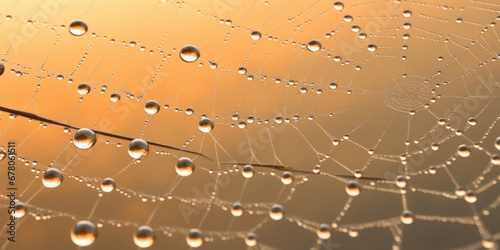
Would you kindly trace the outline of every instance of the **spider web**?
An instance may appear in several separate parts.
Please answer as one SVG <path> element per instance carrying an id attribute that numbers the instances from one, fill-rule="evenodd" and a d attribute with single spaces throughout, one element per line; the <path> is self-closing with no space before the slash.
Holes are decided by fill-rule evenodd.
<path id="1" fill-rule="evenodd" d="M 9 241 L 6 232 L 9 206 L 7 170 L 2 171 L 1 209 L 5 219 L 1 237 L 3 249 L 79 249 L 71 240 L 70 232 L 78 221 L 87 220 L 97 225 L 98 237 L 88 249 L 137 248 L 132 237 L 140 226 L 149 225 L 157 236 L 151 248 L 189 249 L 185 237 L 193 227 L 202 230 L 205 249 L 346 249 L 387 248 L 400 249 L 497 248 L 500 239 L 498 207 L 500 203 L 498 153 L 498 87 L 500 47 L 499 29 L 495 24 L 500 18 L 500 4 L 490 1 L 348 1 L 341 6 L 331 1 L 137 1 L 50 1 L 6 0 L 0 9 L 0 28 L 5 35 L 0 44 L 4 72 L 0 79 L 0 136 L 4 151 L 3 166 L 7 166 L 7 142 L 16 142 L 17 162 L 16 175 L 17 201 L 27 205 L 27 215 L 17 219 L 16 243 Z M 78 149 L 71 141 L 79 127 L 97 131 L 97 143 L 89 149 Z M 137 160 L 130 158 L 127 151 L 130 141 L 137 138 L 149 141 L 149 154 Z M 44 187 L 41 178 L 50 167 L 62 171 L 64 181 L 55 189 Z M 191 176 L 179 177 L 174 168 L 180 157 L 190 157 L 196 166 Z M 183 62 L 178 54 L 185 45 L 194 45 L 202 54 L 194 63 Z M 77 19 L 89 25 L 83 36 L 72 36 L 67 27 Z M 282 205 L 285 217 L 275 222 L 268 214 L 274 204 Z M 214 121 L 213 131 L 203 134 L 197 127 L 203 117 Z M 346 194 L 346 184 L 355 180 L 362 190 L 357 197 Z M 143 110 L 147 102 L 154 100 L 161 106 L 159 113 L 151 115 Z M 108 194 L 100 186 L 105 178 L 113 178 L 117 187 Z M 245 165 L 253 165 L 256 174 L 250 179 L 241 174 Z M 243 206 L 243 216 L 233 216 L 230 210 L 236 202 Z M 249 233 L 257 234 L 257 245 L 253 247 L 244 243 Z M 83 96 L 76 89 L 84 82 L 92 88 Z M 470 156 L 462 157 L 457 150 L 460 145 L 467 145 Z M 319 238 L 324 223 L 331 236 L 327 239 Z M 292 184 L 282 183 L 282 175 L 293 174 Z M 308 43 L 318 40 L 322 47 L 317 51 Z M 412 214 L 410 223 L 401 216 L 408 209 Z M 251 38 L 254 31 L 262 33 L 259 40 Z M 109 99 L 114 93 L 121 97 L 116 103 Z M 467 191 L 466 196 L 455 190 L 460 187 Z"/>

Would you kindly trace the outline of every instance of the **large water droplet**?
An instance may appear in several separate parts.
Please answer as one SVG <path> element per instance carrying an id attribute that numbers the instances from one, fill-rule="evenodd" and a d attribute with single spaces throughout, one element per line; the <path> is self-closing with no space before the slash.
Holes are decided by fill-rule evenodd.
<path id="1" fill-rule="evenodd" d="M 93 146 L 96 142 L 96 135 L 92 130 L 85 128 L 80 128 L 75 134 L 73 140 L 74 145 L 79 148 L 82 149 L 87 149 Z"/>
<path id="2" fill-rule="evenodd" d="M 307 49 L 310 51 L 315 52 L 320 50 L 322 46 L 320 42 L 316 40 L 311 40 L 307 45 Z"/>
<path id="3" fill-rule="evenodd" d="M 57 169 L 53 168 L 49 168 L 44 174 L 42 180 L 42 182 L 45 187 L 52 188 L 58 187 L 62 182 L 63 180 L 63 176 L 61 172 Z"/>
<path id="4" fill-rule="evenodd" d="M 196 61 L 200 56 L 200 51 L 194 46 L 190 45 L 186 45 L 181 49 L 180 54 L 179 53 L 181 59 L 185 62 L 191 63 L 192 62 Z"/>
<path id="5" fill-rule="evenodd" d="M 212 120 L 208 118 L 204 118 L 199 121 L 198 127 L 201 132 L 208 133 L 214 128 L 214 124 Z"/>
<path id="6" fill-rule="evenodd" d="M 181 176 L 188 176 L 192 174 L 195 169 L 195 166 L 192 160 L 186 157 L 183 157 L 179 159 L 176 165 L 176 172 Z"/>
<path id="7" fill-rule="evenodd" d="M 198 229 L 191 229 L 186 237 L 186 241 L 189 246 L 195 248 L 200 247 L 203 243 L 203 236 L 202 232 Z"/>
<path id="8" fill-rule="evenodd" d="M 131 157 L 135 159 L 139 159 L 140 157 L 145 156 L 148 154 L 149 150 L 149 146 L 147 142 L 141 139 L 134 139 L 129 145 L 128 152 Z"/>
<path id="9" fill-rule="evenodd" d="M 152 228 L 148 226 L 142 226 L 137 229 L 137 230 L 133 237 L 134 242 L 137 246 L 141 248 L 145 248 L 149 247 L 153 244 L 155 240 L 155 236 L 154 232 Z"/>
<path id="10" fill-rule="evenodd" d="M 70 33 L 75 36 L 79 36 L 83 35 L 87 32 L 88 28 L 86 24 L 82 21 L 75 21 L 70 24 L 69 29 Z"/>
<path id="11" fill-rule="evenodd" d="M 71 232 L 71 238 L 74 244 L 83 247 L 91 245 L 95 240 L 97 236 L 97 231 L 95 226 L 92 222 L 84 220 L 82 220 L 77 223 Z"/>

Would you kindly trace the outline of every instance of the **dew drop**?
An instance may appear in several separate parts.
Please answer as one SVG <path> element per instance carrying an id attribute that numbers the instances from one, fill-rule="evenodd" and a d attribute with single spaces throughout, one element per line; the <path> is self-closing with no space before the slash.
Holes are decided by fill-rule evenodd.
<path id="1" fill-rule="evenodd" d="M 52 188 L 58 187 L 62 182 L 63 180 L 63 176 L 61 172 L 57 169 L 53 168 L 49 168 L 44 174 L 42 180 L 42 182 L 45 187 Z"/>
<path id="2" fill-rule="evenodd" d="M 254 40 L 260 40 L 262 36 L 260 32 L 258 31 L 252 31 L 250 37 L 251 35 L 251 39 Z"/>
<path id="3" fill-rule="evenodd" d="M 331 236 L 331 227 L 327 224 L 321 224 L 318 229 L 316 233 L 317 233 L 318 238 L 325 240 L 330 238 Z"/>
<path id="4" fill-rule="evenodd" d="M 149 150 L 149 146 L 147 142 L 141 139 L 134 139 L 129 145 L 128 152 L 131 157 L 135 159 L 139 159 L 140 157 L 145 156 L 148 154 Z"/>
<path id="5" fill-rule="evenodd" d="M 91 90 L 90 84 L 89 86 L 87 83 L 82 83 L 78 85 L 77 90 L 79 94 L 84 95 L 88 94 Z"/>
<path id="6" fill-rule="evenodd" d="M 95 226 L 92 222 L 84 220 L 78 222 L 77 223 L 71 232 L 71 238 L 74 244 L 78 246 L 83 247 L 91 245 L 95 240 L 97 236 L 97 231 Z"/>
<path id="7" fill-rule="evenodd" d="M 237 217 L 242 215 L 243 213 L 243 205 L 240 203 L 237 202 L 233 204 L 231 209 L 231 213 L 232 215 Z"/>
<path id="8" fill-rule="evenodd" d="M 21 202 L 17 202 L 14 207 L 14 211 L 13 211 L 12 215 L 17 218 L 20 218 L 26 215 L 27 211 L 27 208 L 25 204 Z"/>
<path id="9" fill-rule="evenodd" d="M 288 185 L 292 183 L 293 181 L 293 174 L 290 172 L 284 172 L 282 175 L 281 180 L 283 184 Z"/>
<path id="10" fill-rule="evenodd" d="M 468 190 L 465 195 L 464 198 L 468 203 L 475 203 L 477 201 L 477 197 L 476 192 L 472 190 Z"/>
<path id="11" fill-rule="evenodd" d="M 249 178 L 253 177 L 253 176 L 255 172 L 254 168 L 250 165 L 245 165 L 243 169 L 242 174 L 245 178 Z"/>
<path id="12" fill-rule="evenodd" d="M 186 237 L 186 241 L 189 246 L 195 248 L 202 246 L 203 242 L 203 236 L 202 232 L 198 229 L 190 229 Z"/>
<path id="13" fill-rule="evenodd" d="M 195 170 L 195 166 L 192 160 L 186 157 L 182 157 L 177 161 L 176 168 L 176 172 L 181 176 L 187 176 L 191 175 L 194 171 Z"/>
<path id="14" fill-rule="evenodd" d="M 374 44 L 369 44 L 367 47 L 370 52 L 373 52 L 377 50 L 377 46 Z"/>
<path id="15" fill-rule="evenodd" d="M 400 217 L 401 221 L 405 224 L 412 224 L 414 220 L 414 218 L 413 213 L 409 210 L 404 210 Z"/>
<path id="16" fill-rule="evenodd" d="M 198 126 L 199 130 L 204 133 L 208 133 L 213 130 L 214 126 L 214 124 L 212 120 L 208 118 L 204 118 L 200 120 Z"/>
<path id="17" fill-rule="evenodd" d="M 359 183 L 356 181 L 349 181 L 346 186 L 346 193 L 351 196 L 357 196 L 359 195 L 361 191 Z"/>
<path id="18" fill-rule="evenodd" d="M 75 134 L 73 140 L 74 145 L 78 148 L 82 149 L 86 149 L 90 148 L 95 145 L 95 144 L 97 140 L 95 132 L 89 129 L 85 128 L 80 128 Z"/>
<path id="19" fill-rule="evenodd" d="M 251 247 L 257 245 L 257 235 L 254 233 L 248 233 L 245 239 L 245 242 L 247 246 Z"/>
<path id="20" fill-rule="evenodd" d="M 195 46 L 191 45 L 185 45 L 181 50 L 179 54 L 182 61 L 190 63 L 196 61 L 200 56 L 200 52 Z"/>
<path id="21" fill-rule="evenodd" d="M 462 157 L 466 157 L 470 156 L 471 152 L 471 151 L 468 145 L 463 144 L 458 147 L 458 154 Z"/>
<path id="22" fill-rule="evenodd" d="M 121 98 L 119 94 L 115 93 L 113 93 L 112 95 L 111 93 L 110 100 L 113 102 L 118 102 L 120 99 Z"/>
<path id="23" fill-rule="evenodd" d="M 333 5 L 336 10 L 340 11 L 344 9 L 344 4 L 341 2 L 335 2 L 334 5 Z"/>
<path id="24" fill-rule="evenodd" d="M 315 52 L 320 50 L 322 46 L 320 42 L 316 40 L 313 40 L 309 41 L 307 45 L 307 49 L 310 51 Z"/>
<path id="25" fill-rule="evenodd" d="M 101 186 L 102 191 L 107 192 L 111 192 L 115 189 L 116 185 L 114 180 L 111 178 L 105 178 L 102 183 Z"/>
<path id="26" fill-rule="evenodd" d="M 397 176 L 396 181 L 396 185 L 401 188 L 402 188 L 406 187 L 407 183 L 406 177 L 402 175 L 398 175 L 400 176 Z"/>
<path id="27" fill-rule="evenodd" d="M 145 109 L 146 113 L 147 113 L 151 115 L 158 113 L 160 109 L 160 106 L 157 101 L 151 100 L 145 103 Z"/>
<path id="28" fill-rule="evenodd" d="M 274 204 L 271 208 L 269 214 L 271 218 L 271 219 L 276 220 L 281 220 L 284 216 L 284 210 L 282 206 L 278 204 Z"/>
<path id="29" fill-rule="evenodd" d="M 152 246 L 155 240 L 155 236 L 154 232 L 152 228 L 148 226 L 142 226 L 137 229 L 137 230 L 133 237 L 134 242 L 138 247 L 142 248 L 146 248 Z"/>
<path id="30" fill-rule="evenodd" d="M 87 32 L 88 28 L 86 24 L 82 21 L 75 21 L 70 24 L 69 29 L 70 33 L 75 36 L 79 36 L 83 35 Z"/>

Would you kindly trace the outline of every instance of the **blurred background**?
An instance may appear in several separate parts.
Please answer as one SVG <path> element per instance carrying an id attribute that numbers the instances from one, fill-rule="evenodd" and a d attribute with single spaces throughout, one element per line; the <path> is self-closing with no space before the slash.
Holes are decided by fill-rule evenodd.
<path id="1" fill-rule="evenodd" d="M 0 55 L 5 71 L 0 77 L 0 106 L 26 112 L 79 128 L 88 128 L 183 149 L 179 151 L 149 144 L 149 154 L 136 161 L 127 152 L 130 141 L 97 134 L 97 143 L 89 149 L 78 149 L 71 140 L 77 129 L 64 132 L 63 127 L 0 112 L 0 145 L 15 141 L 18 155 L 16 174 L 17 199 L 27 205 L 27 215 L 17 219 L 16 243 L 8 242 L 5 225 L 0 236 L 3 249 L 82 249 L 71 241 L 70 233 L 78 221 L 89 220 L 97 226 L 96 242 L 84 249 L 137 249 L 132 237 L 140 226 L 149 225 L 157 236 L 151 249 L 189 249 L 185 236 L 192 227 L 203 231 L 203 249 L 466 249 L 497 248 L 500 238 L 499 166 L 492 160 L 500 147 L 495 144 L 500 131 L 497 125 L 500 66 L 497 59 L 500 49 L 497 23 L 500 4 L 490 1 L 323 1 L 230 0 L 188 1 L 3 0 L 0 9 Z M 2 226 L 8 223 L 7 161 L 4 157 L 0 174 Z M 65 178 L 57 188 L 44 187 L 41 176 L 50 167 L 60 169 Z M 179 157 L 190 157 L 196 166 L 191 176 L 181 177 L 174 170 Z M 179 54 L 185 45 L 194 45 L 201 54 L 194 63 L 183 62 Z M 78 20 L 85 22 L 88 30 L 81 36 L 70 34 L 70 24 Z M 268 213 L 274 203 L 284 207 L 284 218 L 274 222 Z M 476 194 L 478 200 L 471 204 L 454 191 L 459 186 Z M 209 133 L 202 133 L 197 126 L 203 116 L 212 120 L 215 128 Z M 346 184 L 353 179 L 360 184 L 361 194 L 351 197 L 346 192 Z M 108 194 L 100 189 L 103 178 L 113 178 L 117 187 Z M 150 116 L 144 108 L 147 101 L 155 100 L 161 107 L 158 113 Z M 319 239 L 317 231 L 321 224 L 328 224 L 331 238 Z M 243 216 L 232 216 L 230 209 L 236 201 L 244 206 Z M 254 165 L 255 175 L 247 179 L 240 173 L 244 165 Z M 284 165 L 294 176 L 289 186 L 281 181 Z M 405 209 L 413 213 L 413 223 L 406 224 L 399 218 Z M 257 235 L 257 246 L 245 245 L 245 239 L 251 231 Z M 456 150 L 462 143 L 468 146 L 471 156 L 461 157 Z M 89 94 L 81 95 L 77 90 L 82 82 L 92 86 Z M 406 177 L 406 187 L 397 186 L 396 177 Z M 260 31 L 260 39 L 254 40 L 250 33 Z M 120 96 L 118 103 L 110 100 L 112 93 Z M 206 158 L 185 150 L 202 153 Z"/>

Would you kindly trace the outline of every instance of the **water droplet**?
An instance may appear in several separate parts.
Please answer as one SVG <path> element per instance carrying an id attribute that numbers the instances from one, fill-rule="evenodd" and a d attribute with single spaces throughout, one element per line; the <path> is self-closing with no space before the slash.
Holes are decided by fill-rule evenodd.
<path id="1" fill-rule="evenodd" d="M 186 157 L 183 157 L 179 159 L 176 165 L 176 172 L 181 176 L 188 176 L 192 174 L 195 169 L 195 166 L 192 160 Z"/>
<path id="2" fill-rule="evenodd" d="M 464 144 L 463 144 L 458 147 L 458 154 L 462 157 L 466 157 L 470 156 L 471 152 L 469 146 Z"/>
<path id="3" fill-rule="evenodd" d="M 500 165 L 500 156 L 496 154 L 495 154 L 491 155 L 491 157 L 490 162 L 495 165 Z"/>
<path id="4" fill-rule="evenodd" d="M 370 52 L 373 52 L 377 50 L 377 46 L 374 44 L 369 44 L 367 47 Z"/>
<path id="5" fill-rule="evenodd" d="M 257 243 L 257 235 L 254 233 L 248 233 L 245 239 L 245 242 L 247 246 L 251 247 L 256 245 Z"/>
<path id="6" fill-rule="evenodd" d="M 316 233 L 317 233 L 318 238 L 325 240 L 330 238 L 331 236 L 331 227 L 327 224 L 320 224 L 320 225 Z"/>
<path id="7" fill-rule="evenodd" d="M 253 116 L 248 116 L 247 118 L 247 122 L 250 123 L 256 122 L 255 121 L 255 117 Z"/>
<path id="8" fill-rule="evenodd" d="M 282 124 L 284 120 L 283 118 L 284 117 L 278 116 L 275 118 L 275 122 L 278 124 Z"/>
<path id="9" fill-rule="evenodd" d="M 357 196 L 359 195 L 361 191 L 359 183 L 356 181 L 349 181 L 346 186 L 346 193 L 351 196 Z"/>
<path id="10" fill-rule="evenodd" d="M 284 210 L 282 206 L 278 204 L 274 204 L 271 209 L 269 213 L 270 217 L 274 220 L 281 220 L 284 216 Z"/>
<path id="11" fill-rule="evenodd" d="M 3 74 L 5 70 L 5 66 L 1 63 L 0 64 L 0 76 L 3 75 Z"/>
<path id="12" fill-rule="evenodd" d="M 253 177 L 253 176 L 255 172 L 254 168 L 250 165 L 245 165 L 243 169 L 242 174 L 245 178 L 249 178 Z"/>
<path id="13" fill-rule="evenodd" d="M 137 246 L 141 248 L 145 248 L 149 247 L 153 244 L 155 240 L 155 236 L 154 232 L 152 228 L 148 226 L 142 226 L 137 229 L 137 230 L 133 237 L 134 242 Z"/>
<path id="14" fill-rule="evenodd" d="M 240 203 L 237 202 L 233 204 L 231 210 L 232 215 L 237 217 L 242 215 L 243 213 L 243 205 Z"/>
<path id="15" fill-rule="evenodd" d="M 87 83 L 80 83 L 82 84 L 78 85 L 77 90 L 79 94 L 84 95 L 88 94 L 91 90 L 90 84 L 89 86 Z"/>
<path id="16" fill-rule="evenodd" d="M 361 29 L 359 26 L 355 25 L 351 27 L 351 31 L 355 32 L 359 32 Z"/>
<path id="17" fill-rule="evenodd" d="M 58 187 L 62 182 L 63 180 L 63 176 L 61 172 L 57 169 L 53 168 L 49 168 L 44 174 L 42 180 L 42 182 L 45 187 L 52 188 Z"/>
<path id="18" fill-rule="evenodd" d="M 194 109 L 190 107 L 186 108 L 185 112 L 187 115 L 191 115 L 194 114 Z"/>
<path id="19" fill-rule="evenodd" d="M 251 34 L 251 39 L 256 40 L 260 40 L 262 36 L 260 32 L 258 31 L 252 31 Z"/>
<path id="20" fill-rule="evenodd" d="M 14 212 L 12 214 L 14 217 L 19 218 L 23 217 L 27 212 L 27 208 L 25 204 L 21 202 L 17 202 L 14 207 Z"/>
<path id="21" fill-rule="evenodd" d="M 97 231 L 95 226 L 92 222 L 84 220 L 78 222 L 77 223 L 71 232 L 71 239 L 75 245 L 83 247 L 91 245 L 95 240 L 97 236 Z"/>
<path id="22" fill-rule="evenodd" d="M 410 10 L 406 10 L 404 11 L 403 12 L 403 16 L 407 18 L 412 16 L 412 12 Z"/>
<path id="23" fill-rule="evenodd" d="M 110 100 L 113 102 L 118 102 L 120 99 L 121 98 L 119 94 L 115 93 L 113 93 L 112 95 L 111 93 Z"/>
<path id="24" fill-rule="evenodd" d="M 468 190 L 465 195 L 464 198 L 468 203 L 475 203 L 477 201 L 477 197 L 476 192 L 472 190 Z"/>
<path id="25" fill-rule="evenodd" d="M 404 210 L 400 217 L 401 221 L 405 224 L 412 224 L 414 219 L 413 213 L 409 210 Z"/>
<path id="26" fill-rule="evenodd" d="M 200 51 L 194 46 L 190 45 L 186 45 L 181 49 L 180 54 L 179 53 L 181 59 L 185 62 L 191 63 L 192 62 L 196 61 L 200 56 Z"/>
<path id="27" fill-rule="evenodd" d="M 477 124 L 477 120 L 474 118 L 472 117 L 468 119 L 468 124 L 472 126 L 475 126 Z"/>
<path id="28" fill-rule="evenodd" d="M 247 73 L 247 69 L 245 67 L 241 67 L 238 69 L 238 73 L 241 74 L 246 74 Z"/>
<path id="29" fill-rule="evenodd" d="M 481 243 L 484 248 L 489 249 L 495 249 L 496 244 L 492 237 L 491 236 L 487 236 L 485 237 L 484 237 Z"/>
<path id="30" fill-rule="evenodd" d="M 198 229 L 190 229 L 187 236 L 186 237 L 186 241 L 189 246 L 195 248 L 202 246 L 203 242 L 203 236 L 202 232 Z"/>
<path id="31" fill-rule="evenodd" d="M 359 232 L 356 227 L 350 227 L 349 231 L 348 232 L 349 236 L 354 238 L 359 236 Z"/>
<path id="32" fill-rule="evenodd" d="M 363 175 L 361 170 L 360 169 L 356 169 L 354 175 L 357 179 L 358 178 L 362 177 L 362 175 Z"/>
<path id="33" fill-rule="evenodd" d="M 429 168 L 429 172 L 430 174 L 434 174 L 438 171 L 437 170 L 435 166 L 430 166 Z"/>
<path id="34" fill-rule="evenodd" d="M 347 22 L 352 22 L 353 21 L 353 17 L 349 15 L 345 15 L 343 18 L 344 21 Z"/>
<path id="35" fill-rule="evenodd" d="M 401 188 L 402 188 L 406 187 L 407 183 L 406 177 L 402 175 L 398 175 L 400 176 L 397 176 L 396 181 L 397 186 Z"/>
<path id="36" fill-rule="evenodd" d="M 246 122 L 242 121 L 241 120 L 238 124 L 238 126 L 240 129 L 244 129 L 247 125 Z"/>
<path id="37" fill-rule="evenodd" d="M 212 120 L 208 118 L 204 118 L 200 120 L 198 126 L 199 130 L 204 133 L 208 133 L 213 130 L 214 126 L 214 124 Z"/>
<path id="38" fill-rule="evenodd" d="M 307 49 L 310 51 L 315 52 L 320 50 L 322 46 L 320 42 L 316 40 L 313 40 L 309 41 L 307 45 Z"/>
<path id="39" fill-rule="evenodd" d="M 70 33 L 75 36 L 79 36 L 83 35 L 87 32 L 88 28 L 86 24 L 82 21 L 75 21 L 70 24 L 69 29 Z"/>
<path id="40" fill-rule="evenodd" d="M 147 113 L 151 115 L 158 113 L 160 109 L 160 106 L 157 101 L 151 100 L 145 103 L 145 109 L 146 113 Z"/>
<path id="41" fill-rule="evenodd" d="M 290 172 L 284 172 L 282 175 L 281 180 L 283 184 L 288 185 L 292 183 L 293 181 L 293 174 Z"/>
<path id="42" fill-rule="evenodd" d="M 135 159 L 139 159 L 140 157 L 145 156 L 148 154 L 149 150 L 149 146 L 147 142 L 141 139 L 134 139 L 129 145 L 128 152 L 131 157 Z"/>
<path id="43" fill-rule="evenodd" d="M 340 11 L 344 9 L 344 4 L 341 2 L 335 2 L 333 6 L 334 6 L 335 9 Z"/>
<path id="44" fill-rule="evenodd" d="M 80 128 L 75 134 L 73 140 L 74 145 L 78 148 L 83 149 L 87 149 L 93 146 L 96 142 L 97 138 L 96 139 L 96 135 L 92 130 L 85 128 Z"/>
<path id="45" fill-rule="evenodd" d="M 460 186 L 458 186 L 457 188 L 456 186 L 455 193 L 456 195 L 462 197 L 460 196 L 464 196 L 466 193 L 466 189 L 464 187 Z"/>
<path id="46" fill-rule="evenodd" d="M 500 137 L 498 137 L 495 141 L 495 146 L 497 150 L 500 150 Z"/>
<path id="47" fill-rule="evenodd" d="M 111 178 L 105 178 L 102 183 L 101 186 L 102 191 L 105 192 L 109 192 L 113 191 L 116 186 L 115 181 Z"/>

